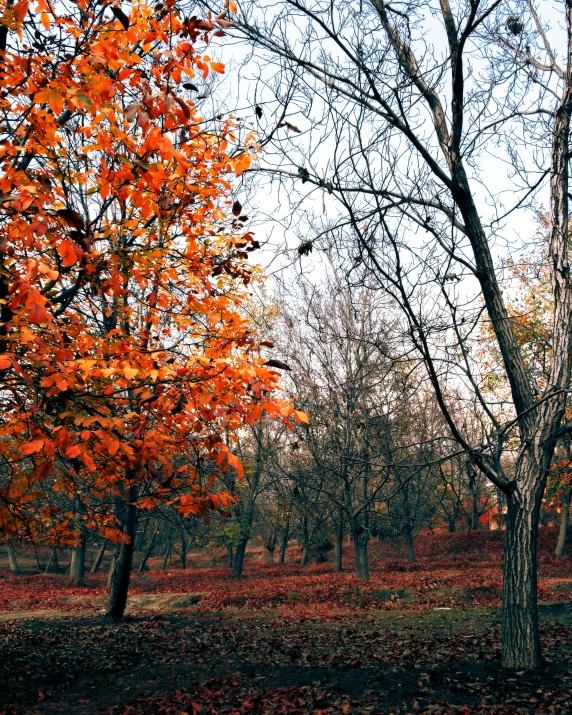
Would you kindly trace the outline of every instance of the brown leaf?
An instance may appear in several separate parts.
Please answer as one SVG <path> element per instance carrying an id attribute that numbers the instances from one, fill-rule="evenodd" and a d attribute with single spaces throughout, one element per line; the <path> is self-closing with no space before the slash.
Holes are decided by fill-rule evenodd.
<path id="1" fill-rule="evenodd" d="M 72 227 L 76 229 L 85 230 L 85 223 L 83 217 L 77 212 L 71 209 L 65 208 L 67 209 L 61 209 L 56 212 L 59 218 L 62 219 L 65 224 Z"/>
<path id="2" fill-rule="evenodd" d="M 128 30 L 130 23 L 129 18 L 120 8 L 116 7 L 112 7 L 111 10 L 116 19 L 120 22 L 125 30 Z"/>
<path id="3" fill-rule="evenodd" d="M 284 370 L 290 371 L 291 369 L 287 364 L 279 360 L 274 359 L 270 359 L 263 364 L 270 367 L 273 367 Z"/>
<path id="4" fill-rule="evenodd" d="M 238 200 L 233 203 L 232 210 L 233 215 L 237 217 L 241 214 L 242 208 L 242 206 Z"/>

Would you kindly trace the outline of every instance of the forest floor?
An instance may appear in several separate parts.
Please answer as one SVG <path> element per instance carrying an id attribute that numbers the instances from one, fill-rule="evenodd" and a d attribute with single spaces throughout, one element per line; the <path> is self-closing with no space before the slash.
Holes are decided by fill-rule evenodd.
<path id="1" fill-rule="evenodd" d="M 302 568 L 294 562 L 281 566 L 247 562 L 244 579 L 236 581 L 225 568 L 176 569 L 134 576 L 129 616 L 118 624 L 105 621 L 101 614 L 105 598 L 104 575 L 88 576 L 84 587 L 69 587 L 66 577 L 29 573 L 16 577 L 0 569 L 0 714 L 19 715 L 121 715 L 129 713 L 185 714 L 220 713 L 313 713 L 317 715 L 353 713 L 499 714 L 504 713 L 572 713 L 572 559 L 541 558 L 539 591 L 545 663 L 537 672 L 513 673 L 500 668 L 499 596 L 501 571 L 498 557 L 473 562 L 468 557 L 423 558 L 416 564 L 383 560 L 373 547 L 372 580 L 367 584 L 357 581 L 349 571 L 334 575 L 330 563 Z"/>

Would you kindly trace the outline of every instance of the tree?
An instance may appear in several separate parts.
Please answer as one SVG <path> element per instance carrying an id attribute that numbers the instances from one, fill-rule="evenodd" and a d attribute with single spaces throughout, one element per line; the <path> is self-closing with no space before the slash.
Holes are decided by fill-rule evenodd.
<path id="1" fill-rule="evenodd" d="M 303 279 L 299 281 L 299 296 L 291 292 L 282 303 L 282 350 L 292 368 L 292 378 L 300 404 L 310 416 L 310 424 L 299 426 L 299 446 L 303 445 L 305 454 L 300 451 L 301 468 L 290 473 L 299 488 L 299 497 L 312 507 L 305 510 L 302 524 L 305 552 L 308 548 L 308 515 L 317 515 L 316 502 L 326 503 L 327 508 L 321 510 L 326 520 L 333 509 L 336 524 L 337 568 L 341 568 L 341 540 L 344 524 L 348 524 L 355 548 L 356 575 L 362 580 L 369 580 L 368 544 L 369 540 L 369 513 L 389 476 L 389 461 L 375 436 L 382 410 L 391 411 L 387 385 L 393 362 L 383 354 L 388 352 L 386 314 L 367 290 L 354 290 L 344 285 L 336 271 L 331 268 L 324 291 L 313 290 Z M 297 318 L 296 309 L 306 317 L 304 323 Z"/>
<path id="2" fill-rule="evenodd" d="M 280 126 L 273 119 L 264 140 L 272 164 L 262 168 L 301 188 L 295 202 L 320 190 L 339 211 L 339 222 L 329 210 L 327 226 L 306 241 L 304 252 L 321 242 L 336 245 L 347 272 L 366 267 L 370 285 L 392 297 L 403 318 L 413 348 L 419 353 L 452 436 L 483 474 L 501 490 L 508 504 L 503 584 L 502 664 L 513 669 L 535 668 L 542 660 L 538 626 L 536 550 L 539 511 L 556 443 L 561 436 L 572 362 L 572 291 L 568 251 L 570 110 L 572 97 L 572 0 L 562 3 L 559 45 L 567 49 L 560 64 L 534 0 L 465 0 L 414 0 L 395 6 L 382 0 L 370 0 L 356 12 L 353 3 L 283 2 L 259 12 L 256 0 L 242 3 L 237 30 L 254 44 L 266 62 L 273 61 L 283 73 L 265 86 L 277 88 L 274 99 Z M 545 387 L 535 385 L 509 312 L 493 247 L 501 237 L 510 242 L 512 221 L 543 190 L 550 205 L 548 256 L 554 310 L 551 331 L 552 357 Z M 501 420 L 488 403 L 471 349 L 481 310 L 492 325 L 510 390 L 510 402 Z M 474 443 L 449 402 L 443 385 L 454 376 L 480 405 L 487 420 L 485 443 Z M 515 436 L 518 457 L 509 476 L 502 467 L 507 440 Z M 514 173 L 485 197 L 483 192 L 496 172 L 500 178 L 509 161 Z M 352 228 L 352 240 L 333 230 L 332 223 Z M 480 160 L 486 155 L 490 163 L 499 154 L 499 171 Z M 320 152 L 314 147 L 328 142 L 329 150 Z M 434 48 L 429 37 L 439 37 Z"/>
<path id="3" fill-rule="evenodd" d="M 213 489 L 218 475 L 243 468 L 221 435 L 234 435 L 243 425 L 256 423 L 265 414 L 287 421 L 296 414 L 289 404 L 273 398 L 280 374 L 264 363 L 256 337 L 239 309 L 259 271 L 245 262 L 256 242 L 245 230 L 239 201 L 232 201 L 228 174 L 240 175 L 255 154 L 254 136 L 229 120 L 205 121 L 189 97 L 211 72 L 222 73 L 225 67 L 195 49 L 215 28 L 213 22 L 180 17 L 173 1 L 157 9 L 143 3 L 132 7 L 131 14 L 87 0 L 55 7 L 38 0 L 34 15 L 25 0 L 7 10 L 0 36 L 3 136 L 0 152 L 1 176 L 0 364 L 3 406 L 0 430 L 2 465 L 2 531 L 16 535 L 25 527 L 50 543 L 78 543 L 91 528 L 117 543 L 107 615 L 119 619 L 124 611 L 139 511 L 170 500 L 185 517 L 227 508 L 232 498 Z M 37 30 L 38 17 L 46 35 Z"/>

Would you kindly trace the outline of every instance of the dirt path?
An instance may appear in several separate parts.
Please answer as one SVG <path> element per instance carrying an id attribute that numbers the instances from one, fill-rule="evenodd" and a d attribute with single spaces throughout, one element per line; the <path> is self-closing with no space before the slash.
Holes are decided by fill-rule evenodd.
<path id="1" fill-rule="evenodd" d="M 70 618 L 100 617 L 104 612 L 107 599 L 105 596 L 72 596 L 59 598 L 62 603 L 90 605 L 88 609 L 76 608 L 72 610 L 60 609 L 45 609 L 4 611 L 0 612 L 0 622 L 5 622 L 19 620 L 41 620 L 46 621 Z M 203 594 L 196 594 L 165 593 L 161 594 L 147 594 L 130 596 L 127 604 L 126 615 L 131 616 L 143 611 L 156 611 L 166 613 L 178 612 L 191 607 L 200 601 Z"/>

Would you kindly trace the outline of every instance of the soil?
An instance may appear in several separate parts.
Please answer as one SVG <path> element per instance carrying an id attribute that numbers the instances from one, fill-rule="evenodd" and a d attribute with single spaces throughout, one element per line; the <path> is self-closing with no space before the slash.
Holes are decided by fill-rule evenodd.
<path id="1" fill-rule="evenodd" d="M 548 661 L 542 669 L 532 673 L 510 674 L 500 668 L 498 657 L 498 610 L 453 613 L 442 612 L 413 617 L 394 611 L 380 619 L 364 618 L 362 623 L 311 621 L 296 623 L 267 614 L 202 614 L 191 611 L 132 616 L 117 624 L 97 616 L 83 617 L 63 611 L 58 619 L 37 611 L 2 625 L 3 656 L 0 701 L 13 704 L 7 713 L 90 715 L 109 711 L 126 712 L 123 708 L 131 702 L 179 690 L 197 691 L 215 678 L 231 681 L 233 687 L 265 692 L 283 688 L 321 688 L 347 699 L 361 708 L 353 712 L 420 711 L 431 703 L 474 706 L 484 702 L 505 704 L 513 712 L 533 713 L 531 702 L 543 693 L 561 693 L 572 685 L 572 605 L 559 603 L 542 607 Z M 339 657 L 346 643 L 347 658 L 330 659 L 330 643 Z M 387 658 L 394 644 L 398 645 L 394 658 Z M 481 639 L 478 652 L 473 649 Z"/>

